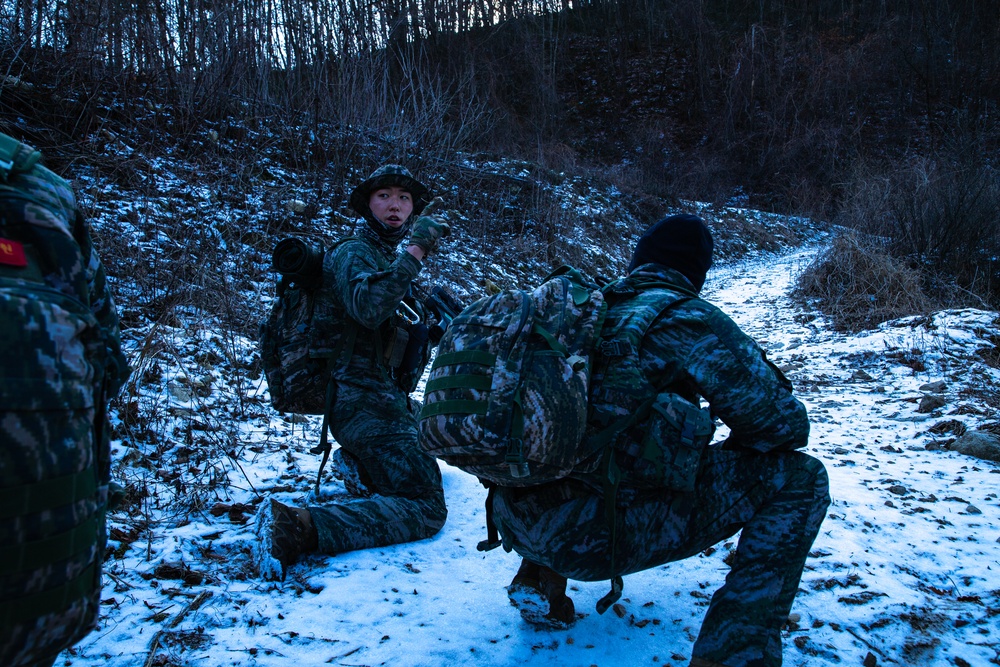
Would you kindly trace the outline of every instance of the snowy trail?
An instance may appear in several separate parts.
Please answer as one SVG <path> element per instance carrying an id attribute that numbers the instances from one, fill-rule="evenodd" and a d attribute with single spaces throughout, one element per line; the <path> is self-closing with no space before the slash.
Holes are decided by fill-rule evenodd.
<path id="1" fill-rule="evenodd" d="M 853 337 L 831 332 L 818 320 L 809 321 L 787 296 L 795 275 L 812 259 L 811 249 L 715 269 L 704 294 L 762 343 L 770 358 L 784 369 L 809 407 L 813 425 L 810 449 L 828 467 L 834 501 L 809 560 L 786 639 L 785 665 L 988 665 L 1000 652 L 1000 506 L 997 495 L 999 465 L 936 449 L 927 428 L 950 418 L 973 426 L 984 418 L 958 390 L 974 382 L 997 382 L 996 370 L 968 361 L 997 314 L 974 311 L 950 312 L 935 318 L 936 329 L 900 325 Z M 567 632 L 538 632 L 524 624 L 503 591 L 519 560 L 499 549 L 482 555 L 475 544 L 485 537 L 483 510 L 485 491 L 472 476 L 442 465 L 450 518 L 441 533 L 430 541 L 328 557 L 312 556 L 292 568 L 284 585 L 246 578 L 246 543 L 251 528 L 205 513 L 180 526 L 161 521 L 143 550 L 136 545 L 111 566 L 115 579 L 106 578 L 103 626 L 64 656 L 66 665 L 323 665 L 686 665 L 710 594 L 722 583 L 728 568 L 722 560 L 735 544 L 725 543 L 696 557 L 626 577 L 622 614 L 597 615 L 593 608 L 608 583 L 571 584 L 571 594 L 584 617 Z M 318 461 L 307 453 L 319 424 L 297 427 L 274 418 L 256 457 L 242 464 L 256 489 L 282 489 L 278 497 L 303 502 Z M 160 563 L 181 561 L 211 577 L 192 586 L 151 574 Z M 930 413 L 916 412 L 923 385 L 944 380 L 946 407 Z M 172 627 L 168 624 L 202 590 L 214 595 Z M 232 501 L 252 503 L 253 493 L 234 491 Z M 150 642 L 157 630 L 159 649 L 148 663 Z M 927 371 L 911 369 L 915 348 Z M 247 485 L 234 475 L 233 488 Z M 944 415 L 965 406 L 963 415 Z"/>
<path id="2" fill-rule="evenodd" d="M 708 296 L 756 338 L 795 383 L 800 397 L 808 405 L 812 426 L 809 450 L 824 461 L 830 475 L 832 504 L 815 546 L 793 611 L 802 615 L 785 658 L 793 664 L 836 664 L 838 656 L 849 664 L 861 664 L 847 656 L 874 654 L 879 664 L 984 664 L 999 655 L 1000 555 L 996 464 L 937 449 L 927 428 L 944 420 L 939 413 L 917 412 L 918 399 L 928 393 L 927 384 L 945 381 L 949 408 L 955 408 L 955 389 L 971 380 L 966 346 L 977 328 L 990 326 L 997 314 L 966 311 L 944 315 L 936 332 L 908 325 L 850 337 L 806 323 L 786 295 L 810 253 L 797 251 L 772 266 L 733 271 L 728 279 L 716 275 L 712 285 L 723 284 Z M 927 370 L 918 372 L 891 357 L 921 359 Z M 796 662 L 796 648 L 811 658 Z"/>

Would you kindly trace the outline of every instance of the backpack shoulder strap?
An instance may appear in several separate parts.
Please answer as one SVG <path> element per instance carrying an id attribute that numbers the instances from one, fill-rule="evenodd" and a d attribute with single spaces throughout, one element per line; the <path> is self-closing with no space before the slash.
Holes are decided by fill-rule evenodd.
<path id="1" fill-rule="evenodd" d="M 689 296 L 666 290 L 656 290 L 665 293 L 666 298 L 655 298 L 650 291 L 635 294 L 632 298 L 640 301 L 637 307 L 601 333 L 601 339 L 597 346 L 598 357 L 595 361 L 593 377 L 597 378 L 590 390 L 591 398 L 599 396 L 607 379 L 612 360 L 624 357 L 632 357 L 636 369 L 639 364 L 638 360 L 642 341 L 653 324 L 668 310 L 694 298 Z M 603 446 L 612 443 L 618 435 L 628 428 L 646 418 L 656 396 L 650 396 L 641 402 L 637 408 L 628 415 L 605 426 L 591 437 Z"/>
<path id="2" fill-rule="evenodd" d="M 10 136 L 0 133 L 0 178 L 6 181 L 11 173 L 28 171 L 36 165 L 41 157 L 41 153 L 28 147 Z"/>
<path id="3" fill-rule="evenodd" d="M 610 301 L 612 306 L 626 300 L 635 303 L 635 307 L 626 315 L 617 320 L 612 327 L 601 332 L 601 341 L 598 345 L 598 350 L 604 358 L 620 357 L 638 353 L 641 342 L 652 325 L 668 310 L 696 297 L 686 290 L 678 291 L 674 285 L 668 283 L 630 284 L 624 281 L 616 281 L 603 289 L 606 301 Z"/>
<path id="4" fill-rule="evenodd" d="M 696 297 L 687 290 L 678 291 L 677 286 L 664 282 L 629 283 L 627 279 L 606 285 L 605 294 L 614 298 L 639 302 L 628 314 L 618 320 L 610 330 L 602 332 L 598 350 L 600 354 L 600 378 L 603 385 L 612 358 L 632 356 L 635 367 L 639 366 L 638 358 L 642 341 L 653 324 L 668 310 Z M 617 524 L 616 499 L 621 476 L 611 445 L 621 433 L 647 417 L 656 399 L 654 394 L 641 402 L 631 413 L 620 418 L 592 436 L 605 452 L 599 468 L 603 490 L 604 512 L 610 535 L 611 590 L 595 604 L 599 615 L 604 613 L 622 596 L 623 580 L 617 571 Z M 592 396 L 601 391 L 599 386 L 591 387 Z"/>

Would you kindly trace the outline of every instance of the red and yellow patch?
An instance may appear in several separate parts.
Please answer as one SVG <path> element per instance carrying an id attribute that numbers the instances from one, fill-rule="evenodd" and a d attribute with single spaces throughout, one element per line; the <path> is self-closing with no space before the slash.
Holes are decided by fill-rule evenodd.
<path id="1" fill-rule="evenodd" d="M 0 238 L 0 264 L 16 267 L 27 267 L 27 259 L 22 242 Z"/>

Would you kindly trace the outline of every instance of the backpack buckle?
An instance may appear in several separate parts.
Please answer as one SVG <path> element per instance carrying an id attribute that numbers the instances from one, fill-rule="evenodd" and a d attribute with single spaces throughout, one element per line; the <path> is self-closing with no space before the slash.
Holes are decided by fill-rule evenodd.
<path id="1" fill-rule="evenodd" d="M 602 355 L 606 357 L 622 357 L 631 355 L 633 352 L 633 347 L 630 342 L 621 340 L 606 340 L 601 342 L 599 349 Z"/>
<path id="2" fill-rule="evenodd" d="M 528 462 L 524 459 L 523 452 L 523 440 L 519 438 L 511 438 L 508 444 L 504 462 L 509 465 L 511 476 L 515 478 L 522 478 L 530 476 Z"/>

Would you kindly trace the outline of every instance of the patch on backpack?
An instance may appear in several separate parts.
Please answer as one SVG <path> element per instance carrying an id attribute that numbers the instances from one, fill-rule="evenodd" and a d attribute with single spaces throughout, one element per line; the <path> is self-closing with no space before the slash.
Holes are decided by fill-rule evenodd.
<path id="1" fill-rule="evenodd" d="M 20 268 L 26 267 L 28 264 L 26 254 L 22 243 L 17 241 L 0 238 L 0 264 Z"/>

